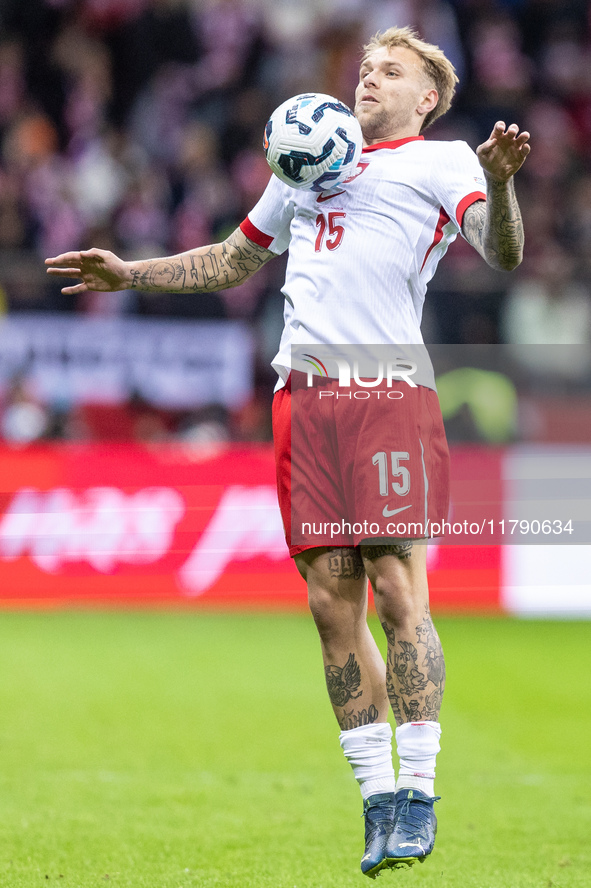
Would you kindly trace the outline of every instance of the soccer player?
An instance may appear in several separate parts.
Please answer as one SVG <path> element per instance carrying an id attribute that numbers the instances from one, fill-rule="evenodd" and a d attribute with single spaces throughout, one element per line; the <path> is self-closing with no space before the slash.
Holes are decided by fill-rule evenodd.
<path id="1" fill-rule="evenodd" d="M 420 321 L 426 287 L 447 247 L 460 232 L 492 268 L 512 270 L 521 262 L 524 237 L 512 179 L 529 153 L 529 134 L 499 120 L 476 154 L 463 142 L 424 141 L 422 131 L 449 108 L 457 80 L 453 67 L 438 48 L 424 42 L 409 28 L 392 28 L 372 39 L 364 48 L 354 106 L 364 136 L 364 150 L 357 170 L 344 185 L 322 192 L 296 191 L 273 177 L 259 203 L 227 241 L 166 258 L 125 262 L 110 252 L 97 249 L 67 253 L 47 260 L 48 273 L 83 280 L 62 290 L 68 294 L 136 288 L 154 292 L 195 292 L 225 289 L 240 284 L 276 255 L 289 250 L 285 288 L 285 329 L 274 365 L 280 378 L 273 406 L 279 499 L 291 553 L 308 587 L 310 606 L 320 637 L 328 693 L 341 731 L 339 741 L 361 789 L 364 804 L 366 845 L 361 870 L 374 879 L 381 869 L 421 861 L 433 850 L 436 828 L 434 784 L 436 756 L 440 747 L 439 711 L 445 680 L 443 652 L 429 612 L 425 535 L 426 520 L 444 517 L 447 499 L 447 448 L 433 382 L 425 378 L 412 387 L 399 380 L 399 400 L 350 401 L 350 411 L 363 406 L 364 412 L 340 414 L 333 395 L 322 399 L 322 415 L 310 415 L 310 426 L 301 430 L 290 426 L 293 381 L 307 369 L 290 366 L 293 346 L 305 346 L 309 358 L 330 344 L 421 344 Z M 345 500 L 357 522 L 404 513 L 415 532 L 373 536 L 343 524 L 343 533 L 328 541 L 291 525 L 293 515 L 317 514 L 319 502 L 331 519 L 342 515 Z M 368 577 L 388 646 L 386 665 L 366 622 Z M 389 704 L 395 717 L 399 773 L 396 783 L 392 760 L 392 731 L 387 721 Z M 309 391 L 329 391 L 332 381 L 320 377 Z M 301 440 L 302 433 L 314 443 L 306 456 Z"/>

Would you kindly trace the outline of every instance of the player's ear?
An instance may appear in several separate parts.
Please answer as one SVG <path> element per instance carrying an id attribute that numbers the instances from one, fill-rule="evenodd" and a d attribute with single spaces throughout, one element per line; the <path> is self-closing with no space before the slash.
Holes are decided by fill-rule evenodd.
<path id="1" fill-rule="evenodd" d="M 421 97 L 417 109 L 418 112 L 422 117 L 432 111 L 436 106 L 439 98 L 437 90 L 434 88 L 430 88 L 424 92 Z"/>

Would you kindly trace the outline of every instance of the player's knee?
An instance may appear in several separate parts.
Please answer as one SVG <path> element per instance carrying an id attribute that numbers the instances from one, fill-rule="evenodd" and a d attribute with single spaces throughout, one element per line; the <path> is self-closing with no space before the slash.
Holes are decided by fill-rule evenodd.
<path id="1" fill-rule="evenodd" d="M 413 628 L 420 623 L 424 616 L 426 604 L 422 596 L 417 596 L 411 589 L 399 588 L 394 588 L 387 581 L 378 581 L 374 587 L 374 593 L 377 609 L 381 620 L 390 626 L 400 631 Z"/>
<path id="2" fill-rule="evenodd" d="M 326 642 L 342 634 L 343 626 L 347 621 L 347 616 L 343 612 L 343 601 L 323 588 L 308 589 L 308 601 L 310 610 L 320 637 Z"/>
<path id="3" fill-rule="evenodd" d="M 333 633 L 336 620 L 336 610 L 334 601 L 332 596 L 324 590 L 320 589 L 308 589 L 308 600 L 309 608 L 319 633 L 321 637 L 325 637 Z"/>

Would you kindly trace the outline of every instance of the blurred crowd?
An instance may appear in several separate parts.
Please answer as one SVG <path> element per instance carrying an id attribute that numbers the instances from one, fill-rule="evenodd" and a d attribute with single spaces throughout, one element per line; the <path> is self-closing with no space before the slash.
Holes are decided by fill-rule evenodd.
<path id="1" fill-rule="evenodd" d="M 526 228 L 526 256 L 521 268 L 510 276 L 492 271 L 460 237 L 432 281 L 423 324 L 426 342 L 590 345 L 591 332 L 591 3 L 581 0 L 213 0 L 0 0 L 0 312 L 53 311 L 88 314 L 243 319 L 251 325 L 257 339 L 255 399 L 243 418 L 205 420 L 223 436 L 266 439 L 273 375 L 269 367 L 282 327 L 284 258 L 269 263 L 247 285 L 217 294 L 177 296 L 129 292 L 63 297 L 59 284 L 44 277 L 43 258 L 74 248 L 103 247 L 130 259 L 171 254 L 223 238 L 238 225 L 261 194 L 270 175 L 261 149 L 264 124 L 277 103 L 301 91 L 323 91 L 352 104 L 361 46 L 375 31 L 407 23 L 444 50 L 457 69 L 461 84 L 452 110 L 427 133 L 427 138 L 464 139 L 474 148 L 487 138 L 495 121 L 516 122 L 531 133 L 532 153 L 518 177 L 517 188 Z M 549 371 L 574 383 L 589 384 L 589 366 L 566 366 L 563 357 Z M 84 426 L 53 421 L 45 425 L 47 436 L 85 437 Z M 184 434 L 182 420 L 152 423 L 164 437 Z M 18 379 L 4 398 L 27 398 Z M 519 352 L 527 364 L 528 348 Z M 539 379 L 540 365 L 530 370 Z"/>

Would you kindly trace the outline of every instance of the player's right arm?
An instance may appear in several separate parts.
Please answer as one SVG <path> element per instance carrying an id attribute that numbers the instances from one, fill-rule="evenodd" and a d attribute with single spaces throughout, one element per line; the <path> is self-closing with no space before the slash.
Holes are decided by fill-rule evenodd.
<path id="1" fill-rule="evenodd" d="M 136 289 L 151 292 L 183 293 L 216 291 L 235 287 L 250 277 L 276 254 L 254 243 L 238 227 L 224 242 L 198 248 L 170 257 L 125 262 L 112 252 L 94 248 L 86 251 L 69 252 L 45 260 L 48 275 L 82 280 L 78 283 L 62 288 L 62 293 L 72 295 L 89 291 L 109 292 L 130 289 Z"/>

